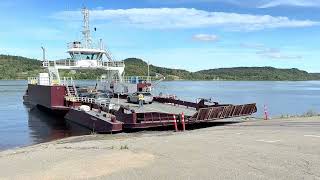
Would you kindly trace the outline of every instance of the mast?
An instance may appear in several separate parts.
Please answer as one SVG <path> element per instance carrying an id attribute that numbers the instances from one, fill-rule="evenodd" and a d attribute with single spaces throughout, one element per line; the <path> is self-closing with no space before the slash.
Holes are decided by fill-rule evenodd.
<path id="1" fill-rule="evenodd" d="M 84 48 L 91 48 L 91 43 L 92 41 L 90 33 L 89 20 L 89 10 L 87 8 L 83 8 L 82 10 L 83 18 L 83 30 L 82 32 L 83 36 Z"/>
<path id="2" fill-rule="evenodd" d="M 150 82 L 151 82 L 150 77 L 150 62 L 148 61 L 147 74 L 147 81 Z"/>
<path id="3" fill-rule="evenodd" d="M 45 48 L 42 46 L 41 48 L 43 52 L 43 62 L 47 61 L 46 60 L 45 52 Z"/>

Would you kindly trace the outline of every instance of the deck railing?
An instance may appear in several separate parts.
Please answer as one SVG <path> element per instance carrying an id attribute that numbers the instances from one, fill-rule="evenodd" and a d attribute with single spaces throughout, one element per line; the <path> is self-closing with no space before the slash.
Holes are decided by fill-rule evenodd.
<path id="1" fill-rule="evenodd" d="M 28 77 L 28 84 L 32 84 L 35 85 L 40 83 L 38 82 L 44 82 L 46 83 L 41 85 L 52 85 L 52 86 L 56 85 L 60 85 L 59 82 L 60 81 L 56 79 L 52 79 L 50 80 L 49 78 L 45 77 L 43 77 L 39 79 L 39 77 Z"/>
<path id="2" fill-rule="evenodd" d="M 28 77 L 28 84 L 38 84 L 39 79 L 37 78 L 39 77 Z"/>
<path id="3" fill-rule="evenodd" d="M 73 86 L 75 89 L 75 83 L 72 77 L 63 77 L 62 82 L 61 80 L 62 84 L 60 85 L 69 86 Z"/>
<path id="4" fill-rule="evenodd" d="M 130 83 L 134 84 L 144 82 L 149 82 L 158 80 L 159 78 L 151 76 L 147 77 L 149 76 L 125 76 L 123 77 L 122 78 L 122 82 L 125 83 Z M 116 82 L 120 82 L 120 79 L 114 78 L 113 81 Z"/>
<path id="5" fill-rule="evenodd" d="M 100 64 L 100 62 L 97 64 L 105 67 L 124 67 L 125 65 L 123 61 L 102 61 Z"/>
<path id="6" fill-rule="evenodd" d="M 178 115 L 172 114 L 163 113 L 159 112 L 147 112 L 143 113 L 137 113 L 137 122 L 142 123 L 174 123 L 175 121 L 174 116 L 178 117 Z"/>
<path id="7" fill-rule="evenodd" d="M 66 96 L 65 99 L 66 101 L 73 102 L 78 102 L 91 104 L 95 104 L 101 107 L 108 107 L 110 104 L 110 100 L 97 100 L 94 98 L 82 97 Z"/>
<path id="8" fill-rule="evenodd" d="M 66 60 L 52 61 L 43 61 L 43 67 L 47 67 L 51 66 L 51 67 L 55 66 L 60 67 L 58 66 L 69 67 L 75 67 L 77 66 L 77 62 L 75 60 L 71 60 L 67 59 Z M 98 61 L 97 66 L 98 67 L 124 67 L 125 65 L 126 64 L 122 61 Z M 94 61 L 93 59 L 92 61 Z"/>
<path id="9" fill-rule="evenodd" d="M 100 42 L 92 42 L 90 46 L 88 47 L 84 46 L 81 42 L 79 42 L 75 44 L 75 42 L 70 42 L 68 43 L 67 44 L 67 48 L 70 49 L 74 49 L 72 48 L 78 49 L 82 49 L 86 48 L 95 49 L 104 50 L 103 45 L 102 47 Z"/>
<path id="10" fill-rule="evenodd" d="M 81 102 L 90 103 L 94 104 L 95 102 L 95 98 L 81 97 L 67 96 L 65 98 L 66 101 L 75 102 Z"/>

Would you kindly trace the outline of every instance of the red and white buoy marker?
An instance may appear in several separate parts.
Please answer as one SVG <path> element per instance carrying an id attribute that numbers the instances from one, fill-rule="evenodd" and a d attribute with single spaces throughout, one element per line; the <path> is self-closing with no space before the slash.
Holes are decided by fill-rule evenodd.
<path id="1" fill-rule="evenodd" d="M 175 131 L 178 132 L 178 129 L 176 117 L 174 114 L 173 117 L 174 123 Z"/>
<path id="2" fill-rule="evenodd" d="M 183 126 L 183 131 L 185 131 L 185 125 L 184 112 L 182 112 L 181 116 L 182 128 Z"/>
<path id="3" fill-rule="evenodd" d="M 268 120 L 269 119 L 269 115 L 268 110 L 266 105 L 264 105 L 264 110 L 265 120 Z"/>

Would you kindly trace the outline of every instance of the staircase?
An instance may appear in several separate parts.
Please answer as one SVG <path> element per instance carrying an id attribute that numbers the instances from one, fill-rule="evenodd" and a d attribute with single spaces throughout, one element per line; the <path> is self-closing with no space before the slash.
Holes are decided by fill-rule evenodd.
<path id="1" fill-rule="evenodd" d="M 77 92 L 75 87 L 73 86 L 67 86 L 66 89 L 67 87 L 68 96 L 77 97 Z"/>
<path id="2" fill-rule="evenodd" d="M 72 77 L 66 78 L 68 77 L 64 77 L 64 84 L 67 90 L 67 93 L 69 97 L 77 97 L 78 95 L 76 87 Z"/>

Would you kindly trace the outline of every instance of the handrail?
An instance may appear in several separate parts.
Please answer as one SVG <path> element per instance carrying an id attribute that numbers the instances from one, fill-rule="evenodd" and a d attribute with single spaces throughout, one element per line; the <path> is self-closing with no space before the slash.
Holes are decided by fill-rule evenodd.
<path id="1" fill-rule="evenodd" d="M 165 123 L 174 123 L 175 119 L 174 118 L 175 114 L 171 114 L 156 112 L 145 112 L 143 113 L 137 113 L 137 121 L 143 122 L 146 123 L 158 122 Z"/>
<path id="2" fill-rule="evenodd" d="M 28 84 L 37 84 L 39 79 L 37 78 L 39 77 L 28 77 Z"/>
<path id="3" fill-rule="evenodd" d="M 51 61 L 47 60 L 42 62 L 43 67 L 55 66 L 59 67 L 60 66 L 73 67 L 77 67 L 77 61 L 72 59 L 65 59 L 67 60 Z M 98 67 L 124 67 L 125 65 L 124 61 L 98 61 L 97 66 Z"/>
<path id="4" fill-rule="evenodd" d="M 47 67 L 54 66 L 57 64 L 55 63 L 57 62 L 53 61 L 46 60 L 42 62 L 43 67 Z"/>
<path id="5" fill-rule="evenodd" d="M 77 91 L 74 81 L 72 77 L 64 77 L 62 83 L 66 88 L 67 90 L 68 95 L 71 96 L 70 87 L 71 86 L 72 86 L 75 96 L 77 96 Z"/>
<path id="6" fill-rule="evenodd" d="M 80 102 L 91 103 L 95 103 L 96 99 L 95 101 L 95 98 L 81 97 L 69 96 L 65 96 L 65 100 L 67 101 L 74 102 Z"/>
<path id="7" fill-rule="evenodd" d="M 109 106 L 110 102 L 111 101 L 98 101 L 94 98 L 82 97 L 66 96 L 65 95 L 65 100 L 67 101 L 74 102 L 78 102 L 87 103 L 94 104 L 98 105 L 102 107 L 106 107 Z"/>
<path id="8" fill-rule="evenodd" d="M 129 83 L 134 84 L 146 82 L 144 83 L 150 83 L 151 81 L 155 81 L 159 79 L 155 76 L 124 76 L 123 78 L 122 76 L 122 80 L 121 82 L 125 83 Z M 117 83 L 120 82 L 120 79 L 113 79 L 113 81 Z"/>
<path id="9" fill-rule="evenodd" d="M 123 61 L 105 61 L 104 63 L 103 61 L 101 65 L 105 67 L 124 67 L 124 65 L 125 65 Z"/>
<path id="10" fill-rule="evenodd" d="M 39 77 L 28 77 L 28 84 L 32 84 L 35 85 L 39 83 Z M 57 79 L 52 79 L 49 84 L 53 86 L 57 85 L 61 85 L 59 84 Z M 46 79 L 47 80 L 49 79 L 47 78 L 40 78 L 40 80 Z"/>
<path id="11" fill-rule="evenodd" d="M 80 42 L 77 43 L 77 41 L 75 45 L 74 43 L 76 42 L 72 41 L 74 42 L 68 42 L 67 44 L 67 48 L 70 49 L 76 48 L 77 49 L 82 49 L 87 47 L 85 46 Z M 95 49 L 104 50 L 101 46 L 99 42 L 97 43 L 92 43 L 90 47 L 90 48 Z"/>

